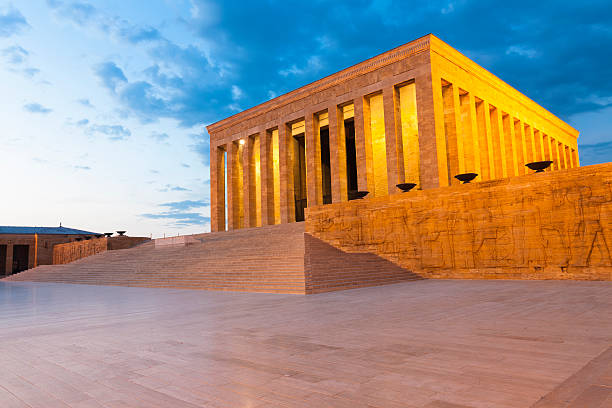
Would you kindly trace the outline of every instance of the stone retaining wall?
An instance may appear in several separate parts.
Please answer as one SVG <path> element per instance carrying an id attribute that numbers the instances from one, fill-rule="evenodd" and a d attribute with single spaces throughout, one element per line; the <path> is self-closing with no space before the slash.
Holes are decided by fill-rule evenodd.
<path id="1" fill-rule="evenodd" d="M 535 174 L 492 181 L 398 194 L 387 197 L 367 199 L 314 207 L 306 209 L 306 232 L 344 251 L 376 254 L 410 271 L 429 278 L 506 279 L 557 279 L 612 280 L 612 163 Z"/>
<path id="2" fill-rule="evenodd" d="M 82 258 L 97 254 L 107 250 L 108 240 L 105 236 L 101 238 L 95 238 L 88 240 L 76 241 L 55 245 L 53 248 L 53 264 L 64 264 L 72 262 Z"/>
<path id="3" fill-rule="evenodd" d="M 86 257 L 110 250 L 118 250 L 131 248 L 139 244 L 150 240 L 149 238 L 141 237 L 116 236 L 108 238 L 104 237 L 81 241 L 75 241 L 53 246 L 53 264 L 64 264 L 72 262 L 82 258 Z"/>

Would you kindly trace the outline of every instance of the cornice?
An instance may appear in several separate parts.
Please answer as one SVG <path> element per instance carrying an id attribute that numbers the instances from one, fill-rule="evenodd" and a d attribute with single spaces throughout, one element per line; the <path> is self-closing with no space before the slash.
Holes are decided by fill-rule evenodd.
<path id="1" fill-rule="evenodd" d="M 237 122 L 247 120 L 259 115 L 263 115 L 270 111 L 298 100 L 302 99 L 308 95 L 319 92 L 364 74 L 374 71 L 378 69 L 429 49 L 430 45 L 430 34 L 374 57 L 316 81 L 251 108 L 209 125 L 207 127 L 208 133 L 221 131 L 231 126 Z"/>

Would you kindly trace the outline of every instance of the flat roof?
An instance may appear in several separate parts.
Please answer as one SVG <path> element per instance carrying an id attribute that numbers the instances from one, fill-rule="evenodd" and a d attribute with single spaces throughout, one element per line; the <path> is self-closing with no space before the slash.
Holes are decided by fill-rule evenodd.
<path id="1" fill-rule="evenodd" d="M 99 235 L 99 233 L 81 230 L 72 228 L 61 227 L 39 227 L 17 226 L 0 226 L 0 234 L 23 234 L 58 235 Z"/>

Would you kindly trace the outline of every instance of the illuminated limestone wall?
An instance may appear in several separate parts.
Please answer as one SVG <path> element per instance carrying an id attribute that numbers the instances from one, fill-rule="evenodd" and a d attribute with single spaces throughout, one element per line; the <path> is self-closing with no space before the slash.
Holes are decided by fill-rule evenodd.
<path id="1" fill-rule="evenodd" d="M 503 179 L 497 181 L 445 187 L 365 200 L 308 208 L 305 226 L 307 233 L 345 252 L 374 254 L 423 277 L 449 279 L 557 279 L 612 280 L 612 163 L 603 164 Z"/>
<path id="2" fill-rule="evenodd" d="M 354 189 L 370 191 L 365 200 L 402 193 L 395 185 L 405 182 L 417 183 L 419 189 L 430 189 L 458 184 L 455 175 L 470 172 L 478 173 L 478 182 L 528 174 L 525 163 L 542 160 L 553 160 L 552 171 L 580 166 L 577 148 L 578 132 L 535 103 L 434 36 L 428 35 L 414 41 L 208 126 L 211 142 L 211 223 L 213 231 L 260 226 L 293 222 L 305 198 L 308 207 L 349 201 Z"/>

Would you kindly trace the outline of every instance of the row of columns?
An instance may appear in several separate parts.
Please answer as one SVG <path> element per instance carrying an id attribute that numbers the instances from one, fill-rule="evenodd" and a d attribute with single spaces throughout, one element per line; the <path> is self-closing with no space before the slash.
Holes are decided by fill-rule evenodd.
<path id="1" fill-rule="evenodd" d="M 489 180 L 526 174 L 530 171 L 524 165 L 535 161 L 552 160 L 554 165 L 547 171 L 577 167 L 579 164 L 576 150 L 536 128 L 531 124 L 518 119 L 483 100 L 447 81 L 442 80 L 441 89 L 441 102 L 442 107 L 447 161 L 446 166 L 446 180 L 447 185 L 460 183 L 453 176 L 457 174 L 472 172 L 479 174 L 478 180 Z"/>
<path id="2" fill-rule="evenodd" d="M 571 168 L 579 165 L 577 151 L 550 135 L 448 81 L 432 81 L 428 75 L 411 82 L 417 90 L 414 103 L 418 116 L 418 138 L 405 155 L 406 137 L 401 118 L 399 91 L 407 82 L 386 85 L 365 95 L 357 95 L 342 105 L 332 101 L 327 107 L 318 105 L 300 117 L 280 119 L 277 125 L 268 123 L 259 130 L 211 148 L 212 231 L 216 231 L 291 222 L 295 221 L 295 207 L 293 165 L 294 155 L 292 125 L 303 121 L 306 157 L 306 193 L 309 206 L 323 204 L 320 132 L 321 112 L 327 112 L 329 138 L 332 203 L 347 201 L 346 152 L 343 109 L 349 104 L 353 105 L 358 189 L 370 191 L 370 196 L 397 193 L 396 183 L 413 182 L 425 188 L 459 184 L 454 175 L 470 172 L 479 173 L 478 181 L 528 174 L 525 164 L 533 161 L 550 160 L 554 162 L 550 170 Z M 374 125 L 373 109 L 382 111 L 385 123 Z M 384 147 L 377 151 L 375 142 L 380 135 L 381 129 L 384 134 Z M 254 159 L 256 149 L 259 154 L 258 160 Z M 273 134 L 276 145 L 273 150 Z"/>
<path id="3" fill-rule="evenodd" d="M 353 105 L 358 190 L 375 191 L 375 167 L 381 163 L 375 163 L 372 139 L 370 99 L 382 95 L 382 102 L 384 118 L 384 140 L 386 175 L 386 186 L 375 195 L 384 195 L 398 192 L 396 185 L 405 181 L 402 129 L 398 85 L 390 84 L 382 89 L 366 95 L 359 95 L 345 103 L 339 104 L 332 102 L 324 109 L 311 110 L 301 117 L 291 120 L 282 119 L 278 125 L 263 128 L 257 132 L 211 147 L 211 165 L 212 231 L 218 231 L 290 222 L 295 221 L 294 183 L 293 168 L 294 154 L 291 125 L 297 121 L 304 121 L 307 198 L 308 206 L 323 204 L 320 132 L 319 116 L 326 111 L 328 119 L 332 203 L 348 201 L 346 154 L 344 127 L 344 110 L 347 105 Z M 274 131 L 278 132 L 278 163 L 273 162 L 271 137 Z M 259 181 L 260 209 L 259 218 L 253 207 L 256 198 L 254 191 Z M 256 139 L 259 139 L 259 164 L 252 159 Z M 278 166 L 278 192 L 274 187 L 274 166 Z M 280 208 L 280 218 L 274 215 L 275 206 Z M 259 165 L 259 179 L 252 176 Z M 226 200 L 225 173 L 227 171 L 227 205 Z M 413 156 L 419 157 L 418 151 Z M 415 178 L 419 178 L 418 170 Z M 416 99 L 413 104 L 416 109 Z"/>

